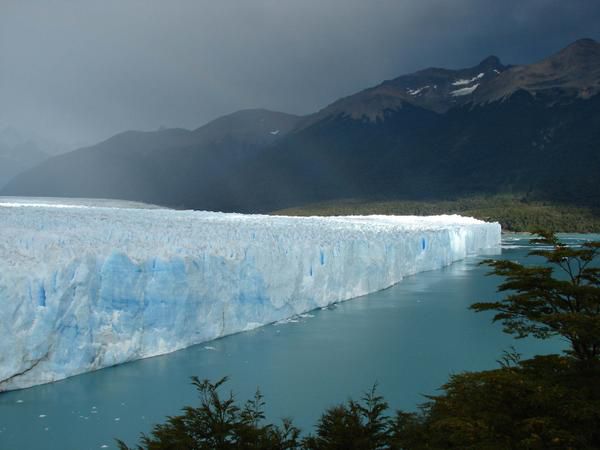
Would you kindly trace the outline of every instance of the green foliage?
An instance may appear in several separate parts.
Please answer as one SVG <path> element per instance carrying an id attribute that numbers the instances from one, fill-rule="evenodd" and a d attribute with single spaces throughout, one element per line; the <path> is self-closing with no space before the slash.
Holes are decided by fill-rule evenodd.
<path id="1" fill-rule="evenodd" d="M 212 384 L 209 380 L 200 381 L 197 377 L 192 377 L 192 383 L 200 394 L 200 407 L 185 407 L 183 415 L 168 417 L 166 424 L 155 425 L 150 436 L 142 435 L 140 445 L 135 448 L 139 450 L 178 450 L 182 449 L 199 450 L 249 450 L 253 449 L 280 450 L 294 449 L 298 448 L 299 431 L 289 419 L 284 419 L 281 426 L 262 425 L 264 418 L 264 404 L 263 397 L 258 390 L 253 399 L 247 401 L 242 409 L 237 405 L 232 393 L 222 399 L 218 389 L 227 381 L 226 377 Z M 120 450 L 132 450 L 123 441 L 117 441 Z"/>
<path id="2" fill-rule="evenodd" d="M 376 450 L 389 448 L 389 438 L 392 422 L 385 415 L 388 405 L 381 396 L 376 395 L 376 384 L 362 399 L 362 403 L 351 400 L 344 404 L 328 409 L 319 420 L 316 429 L 316 435 L 307 437 L 303 442 L 303 448 L 313 450 Z"/>
<path id="3" fill-rule="evenodd" d="M 544 258 L 547 264 L 543 266 L 528 266 L 508 260 L 487 260 L 483 262 L 493 268 L 492 274 L 502 276 L 506 280 L 497 288 L 501 292 L 508 292 L 507 296 L 501 301 L 477 303 L 470 307 L 476 311 L 497 311 L 494 320 L 502 322 L 505 331 L 520 338 L 531 335 L 543 339 L 559 334 L 570 342 L 571 348 L 568 352 L 585 365 L 598 364 L 600 356 L 600 268 L 591 266 L 600 253 L 600 242 L 588 242 L 577 248 L 561 244 L 553 234 L 539 231 L 540 238 L 534 239 L 535 243 L 551 247 L 551 249 L 542 248 L 531 251 L 529 255 L 534 255 Z"/>
<path id="4" fill-rule="evenodd" d="M 555 203 L 528 200 L 526 196 L 508 195 L 466 197 L 452 200 L 426 201 L 388 200 L 383 201 L 367 200 L 344 200 L 312 204 L 276 211 L 275 214 L 298 216 L 308 216 L 312 215 L 323 216 L 378 214 L 391 215 L 420 215 L 457 214 L 474 217 L 482 220 L 499 222 L 505 231 L 530 232 L 540 228 L 561 232 L 600 232 L 600 211 L 585 207 L 571 206 Z"/>
<path id="5" fill-rule="evenodd" d="M 264 419 L 262 395 L 258 394 L 239 409 L 230 394 L 222 400 L 216 391 L 226 379 L 213 383 L 194 379 L 194 383 L 201 394 L 201 405 L 196 408 L 186 407 L 183 415 L 168 418 L 167 424 L 155 426 L 151 436 L 143 436 L 137 449 L 158 450 L 208 449 L 321 450 L 385 450 L 464 449 L 481 450 L 512 449 L 600 449 L 600 370 L 585 370 L 572 358 L 552 355 L 521 361 L 516 353 L 510 352 L 504 355 L 500 369 L 454 375 L 442 388 L 442 394 L 430 397 L 418 413 L 397 412 L 390 417 L 387 403 L 373 388 L 358 402 L 351 400 L 328 409 L 319 419 L 314 434 L 300 439 L 300 432 L 288 418 L 281 426 L 261 425 Z M 120 450 L 129 450 L 125 443 L 118 441 Z"/>
<path id="6" fill-rule="evenodd" d="M 401 448 L 410 449 L 539 449 L 600 448 L 600 374 L 596 372 L 582 372 L 572 359 L 553 355 L 539 357 L 495 370 L 454 375 L 443 388 L 443 395 L 431 397 L 420 414 L 399 413 L 396 419 L 396 442 Z"/>
<path id="7" fill-rule="evenodd" d="M 271 450 L 305 449 L 310 450 L 376 450 L 391 449 L 390 442 L 393 430 L 393 421 L 385 414 L 389 406 L 376 392 L 376 385 L 363 396 L 361 403 L 352 400 L 328 409 L 322 416 L 317 425 L 315 434 L 300 439 L 300 430 L 294 426 L 290 419 L 284 419 L 281 427 L 270 424 L 264 425 L 264 403 L 262 395 L 257 391 L 254 398 L 246 402 L 242 409 L 237 405 L 231 393 L 223 399 L 217 390 L 228 380 L 224 378 L 214 383 L 194 377 L 192 382 L 200 394 L 200 407 L 184 407 L 184 414 L 168 418 L 165 424 L 155 425 L 150 436 L 142 435 L 137 450 L 178 450 L 182 449 L 205 450 L 248 450 L 252 449 Z M 133 450 L 122 441 L 117 440 L 120 450 Z"/>

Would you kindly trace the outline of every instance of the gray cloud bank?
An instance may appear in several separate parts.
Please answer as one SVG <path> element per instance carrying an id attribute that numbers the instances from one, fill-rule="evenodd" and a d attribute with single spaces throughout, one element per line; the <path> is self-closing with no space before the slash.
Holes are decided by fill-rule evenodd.
<path id="1" fill-rule="evenodd" d="M 321 0 L 177 0 L 169 1 L 147 0 L 0 0 L 0 126 L 10 125 L 64 142 L 93 142 L 127 129 L 155 129 L 162 125 L 194 128 L 213 118 L 243 108 L 260 107 L 300 114 L 315 111 L 337 98 L 401 74 L 431 66 L 459 67 L 473 65 L 489 54 L 496 54 L 506 63 L 524 63 L 539 59 L 582 37 L 600 38 L 600 2 L 589 0 L 552 1 L 548 0 Z"/>

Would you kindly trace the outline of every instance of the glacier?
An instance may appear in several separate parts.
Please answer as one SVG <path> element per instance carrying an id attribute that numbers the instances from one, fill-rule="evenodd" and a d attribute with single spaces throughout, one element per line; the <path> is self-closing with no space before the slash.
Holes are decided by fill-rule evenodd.
<path id="1" fill-rule="evenodd" d="M 142 358 L 163 354 L 238 332 L 251 329 L 392 286 L 410 274 L 440 268 L 469 255 L 500 247 L 500 225 L 459 216 L 385 216 L 293 217 L 79 205 L 75 203 L 40 203 L 0 200 L 0 391 L 23 388 Z"/>

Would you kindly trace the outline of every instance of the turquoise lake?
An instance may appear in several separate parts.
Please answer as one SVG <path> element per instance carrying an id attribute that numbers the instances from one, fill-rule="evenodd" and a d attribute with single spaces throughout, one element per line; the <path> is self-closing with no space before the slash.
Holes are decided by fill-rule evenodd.
<path id="1" fill-rule="evenodd" d="M 491 325 L 491 314 L 477 314 L 467 309 L 472 302 L 499 298 L 495 291 L 499 278 L 485 276 L 488 269 L 477 264 L 489 255 L 468 258 L 443 269 L 408 277 L 394 287 L 280 323 L 199 345 L 171 354 L 130 363 L 78 376 L 56 383 L 0 394 L 0 450 L 75 450 L 116 448 L 114 437 L 133 445 L 141 432 L 148 432 L 153 424 L 164 421 L 166 415 L 177 414 L 184 405 L 195 405 L 197 397 L 189 378 L 194 375 L 215 380 L 226 375 L 230 377 L 228 385 L 241 403 L 252 396 L 258 386 L 265 396 L 267 417 L 272 422 L 289 415 L 304 431 L 309 431 L 325 408 L 353 397 L 358 398 L 376 382 L 392 409 L 414 410 L 424 399 L 423 394 L 434 394 L 452 373 L 494 368 L 503 351 L 513 346 L 526 357 L 539 353 L 557 353 L 566 345 L 560 341 L 515 340 L 501 331 L 501 325 Z M 534 264 L 540 260 L 525 257 L 530 248 L 527 236 L 505 235 L 501 255 L 495 256 Z M 585 239 L 600 239 L 597 235 L 562 235 L 565 241 L 575 244 Z"/>

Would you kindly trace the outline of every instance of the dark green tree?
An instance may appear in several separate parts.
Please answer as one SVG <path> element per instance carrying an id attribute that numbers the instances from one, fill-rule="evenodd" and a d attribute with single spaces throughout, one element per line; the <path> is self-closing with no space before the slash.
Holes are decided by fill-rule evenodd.
<path id="1" fill-rule="evenodd" d="M 476 303 L 470 307 L 476 311 L 497 311 L 494 320 L 502 323 L 506 332 L 521 338 L 531 335 L 543 339 L 557 335 L 564 337 L 570 344 L 569 354 L 574 357 L 586 367 L 597 366 L 600 355 L 600 268 L 593 263 L 600 253 L 600 242 L 589 242 L 577 247 L 570 247 L 560 242 L 553 233 L 539 231 L 540 238 L 532 240 L 537 244 L 552 247 L 535 249 L 529 254 L 544 258 L 547 264 L 542 266 L 528 266 L 509 260 L 484 260 L 493 270 L 491 274 L 505 277 L 505 281 L 499 287 L 499 292 L 507 292 L 506 297 L 500 301 Z"/>
<path id="2" fill-rule="evenodd" d="M 463 450 L 530 449 L 600 449 L 600 380 L 598 376 L 582 370 L 575 359 L 553 355 L 537 357 L 493 370 L 453 375 L 442 388 L 443 394 L 429 397 L 430 401 L 424 405 L 421 413 L 398 413 L 395 419 L 392 438 L 392 449 L 459 449 Z"/>
<path id="3" fill-rule="evenodd" d="M 318 421 L 316 429 L 316 435 L 305 438 L 303 442 L 303 448 L 310 450 L 376 450 L 389 448 L 389 431 L 391 424 L 390 419 L 385 415 L 388 405 L 381 396 L 376 393 L 376 384 L 364 395 L 361 402 L 350 400 L 345 404 L 338 405 L 327 410 Z"/>
<path id="4" fill-rule="evenodd" d="M 213 384 L 208 380 L 201 381 L 196 377 L 192 377 L 192 383 L 200 394 L 200 407 L 185 407 L 182 415 L 168 417 L 166 424 L 155 425 L 150 436 L 141 435 L 141 444 L 135 448 L 141 450 L 251 450 L 259 449 L 270 450 L 285 450 L 298 448 L 299 436 L 300 431 L 287 418 L 280 427 L 271 424 L 261 425 L 264 418 L 264 398 L 258 390 L 252 400 L 248 400 L 242 409 L 237 405 L 232 393 L 222 399 L 218 390 L 227 380 L 227 376 Z M 120 450 L 132 450 L 124 442 L 117 440 Z"/>

